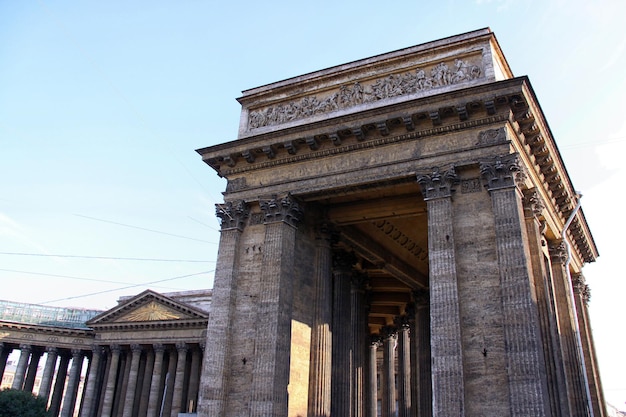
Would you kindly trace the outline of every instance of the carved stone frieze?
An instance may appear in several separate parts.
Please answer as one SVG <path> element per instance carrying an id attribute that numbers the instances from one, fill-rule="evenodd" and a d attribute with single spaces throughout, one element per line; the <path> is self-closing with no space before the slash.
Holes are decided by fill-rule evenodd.
<path id="1" fill-rule="evenodd" d="M 296 199 L 290 194 L 288 194 L 282 198 L 278 198 L 275 194 L 270 200 L 261 200 L 259 203 L 260 207 L 264 214 L 264 222 L 267 223 L 282 221 L 295 227 L 300 221 L 303 215 L 303 211 Z"/>
<path id="2" fill-rule="evenodd" d="M 479 132 L 478 139 L 476 145 L 482 146 L 487 145 L 492 145 L 505 142 L 507 141 L 506 133 L 504 128 L 499 128 L 497 129 L 491 129 L 484 131 Z"/>
<path id="3" fill-rule="evenodd" d="M 525 180 L 525 175 L 519 161 L 519 156 L 516 154 L 507 154 L 509 155 L 499 156 L 493 160 L 480 162 L 480 168 L 481 174 L 486 182 L 486 186 L 488 190 L 494 190 L 504 188 L 510 188 L 520 184 Z"/>
<path id="4" fill-rule="evenodd" d="M 357 82 L 340 86 L 338 90 L 320 97 L 313 95 L 305 96 L 298 100 L 254 110 L 249 113 L 248 125 L 250 129 L 276 125 L 317 115 L 324 114 L 368 103 L 384 100 L 395 97 L 422 92 L 477 79 L 483 76 L 483 70 L 481 66 L 473 64 L 464 59 L 454 59 L 454 61 L 440 62 L 433 66 L 390 75 L 367 82 Z"/>
<path id="5" fill-rule="evenodd" d="M 423 196 L 426 201 L 432 199 L 447 197 L 451 197 L 455 185 L 459 183 L 458 175 L 456 173 L 454 166 L 442 173 L 439 167 L 434 167 L 431 172 L 424 174 L 417 174 L 417 181 L 421 187 Z"/>
<path id="6" fill-rule="evenodd" d="M 235 228 L 240 229 L 244 229 L 245 221 L 249 214 L 249 209 L 246 203 L 242 200 L 233 203 L 229 202 L 222 204 L 216 204 L 216 214 L 220 221 L 222 230 Z"/>

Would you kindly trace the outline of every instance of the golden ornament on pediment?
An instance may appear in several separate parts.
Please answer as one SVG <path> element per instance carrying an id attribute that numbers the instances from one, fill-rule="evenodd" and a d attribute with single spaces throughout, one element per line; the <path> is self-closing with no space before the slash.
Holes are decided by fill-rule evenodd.
<path id="1" fill-rule="evenodd" d="M 151 302 L 120 317 L 117 321 L 154 321 L 178 319 L 183 318 L 181 314 L 154 301 Z"/>

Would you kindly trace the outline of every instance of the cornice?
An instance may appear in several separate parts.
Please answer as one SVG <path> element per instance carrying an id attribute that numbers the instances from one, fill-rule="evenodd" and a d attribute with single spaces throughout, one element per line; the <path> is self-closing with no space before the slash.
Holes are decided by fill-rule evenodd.
<path id="1" fill-rule="evenodd" d="M 5 329 L 10 330 L 25 331 L 29 332 L 49 335 L 52 334 L 63 336 L 80 336 L 89 338 L 93 337 L 94 333 L 92 329 L 74 329 L 65 327 L 45 326 L 4 321 L 0 321 L 0 330 Z"/>

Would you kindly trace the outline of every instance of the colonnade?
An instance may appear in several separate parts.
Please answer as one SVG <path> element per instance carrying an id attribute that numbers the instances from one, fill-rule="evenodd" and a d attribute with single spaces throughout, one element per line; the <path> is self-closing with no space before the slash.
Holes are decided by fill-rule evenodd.
<path id="1" fill-rule="evenodd" d="M 73 349 L 25 344 L 0 343 L 0 380 L 4 373 L 9 355 L 14 349 L 20 352 L 11 388 L 33 392 L 46 400 L 52 417 L 150 417 L 169 416 L 176 417 L 181 413 L 196 411 L 200 379 L 203 344 L 179 342 L 175 344 L 126 344 L 96 345 L 90 350 Z M 45 355 L 45 359 L 37 390 L 35 384 L 38 370 Z M 81 389 L 81 375 L 86 379 Z"/>

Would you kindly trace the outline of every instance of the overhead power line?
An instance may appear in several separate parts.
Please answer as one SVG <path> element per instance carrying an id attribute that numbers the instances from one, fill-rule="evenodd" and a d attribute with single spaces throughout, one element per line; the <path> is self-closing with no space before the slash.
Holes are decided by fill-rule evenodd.
<path id="1" fill-rule="evenodd" d="M 51 300 L 37 304 L 46 304 L 74 299 L 81 298 L 113 292 L 154 284 L 176 280 L 184 278 L 206 274 L 213 272 L 215 270 L 210 270 L 208 271 L 204 271 L 197 273 L 190 274 L 168 278 L 154 281 L 135 284 L 123 287 L 116 288 L 108 290 L 104 290 L 92 293 L 69 297 L 59 299 Z"/>
<path id="2" fill-rule="evenodd" d="M 173 237 L 181 238 L 210 244 L 216 244 L 216 242 L 212 242 L 204 240 L 170 233 L 142 227 L 130 225 L 113 221 L 87 216 L 79 214 L 75 214 L 76 216 L 92 220 L 121 226 L 136 229 L 165 235 Z"/>
<path id="3" fill-rule="evenodd" d="M 0 252 L 0 255 L 26 256 L 43 257 L 73 258 L 82 259 L 114 260 L 133 261 L 142 261 L 165 262 L 197 263 L 205 263 L 209 262 L 213 263 L 217 261 L 213 260 L 199 260 L 177 259 L 144 258 L 128 257 L 117 257 L 97 256 L 75 255 L 46 254 L 38 253 L 3 252 Z"/>

